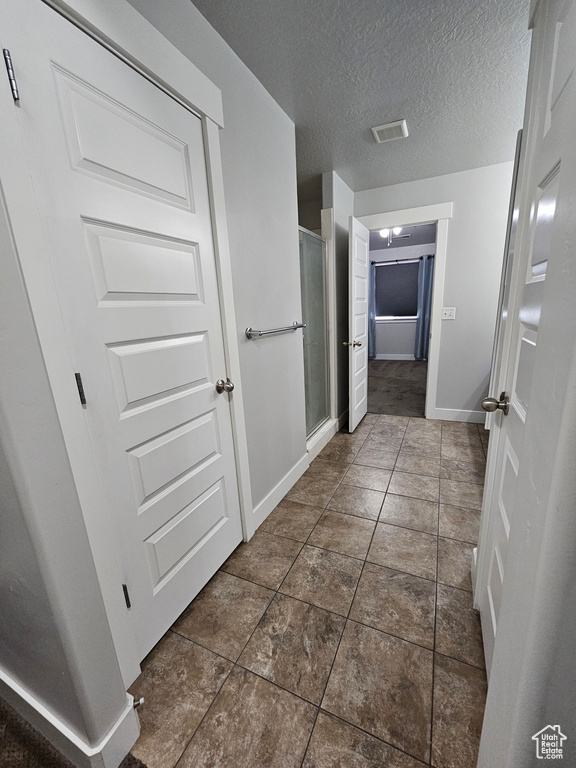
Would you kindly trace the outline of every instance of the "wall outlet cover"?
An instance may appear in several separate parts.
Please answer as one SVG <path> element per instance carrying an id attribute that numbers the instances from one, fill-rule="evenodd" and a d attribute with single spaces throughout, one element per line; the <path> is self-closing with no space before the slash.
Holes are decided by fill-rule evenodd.
<path id="1" fill-rule="evenodd" d="M 456 309 L 455 307 L 444 307 L 442 310 L 442 319 L 445 320 L 453 320 L 455 319 Z"/>

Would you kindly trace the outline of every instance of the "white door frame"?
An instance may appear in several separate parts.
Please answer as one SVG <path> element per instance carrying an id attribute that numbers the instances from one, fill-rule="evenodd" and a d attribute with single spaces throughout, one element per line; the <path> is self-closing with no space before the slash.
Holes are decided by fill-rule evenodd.
<path id="1" fill-rule="evenodd" d="M 426 419 L 447 419 L 446 410 L 436 408 L 441 334 L 441 312 L 443 301 L 447 248 L 448 222 L 452 217 L 453 205 L 452 201 L 390 212 L 386 212 L 356 217 L 371 231 L 398 226 L 404 227 L 437 222 L 436 243 L 430 328 L 430 339 L 427 374 L 425 413 Z"/>
<path id="2" fill-rule="evenodd" d="M 30 179 L 21 169 L 26 166 L 26 157 L 14 105 L 3 108 L 4 141 L 0 145 L 0 170 L 8 212 L 33 315 L 79 498 L 123 679 L 129 684 L 139 672 L 139 664 L 131 623 L 119 589 L 121 579 L 111 520 L 105 520 L 106 512 L 85 420 L 77 404 L 77 394 L 65 331 Z M 251 490 L 232 281 L 219 136 L 219 128 L 223 125 L 221 92 L 196 67 L 124 0 L 99 0 L 97 4 L 87 0 L 43 0 L 198 116 L 202 119 L 213 227 L 214 249 L 218 277 L 226 362 L 226 374 L 236 383 L 231 410 L 243 532 L 246 539 L 253 534 Z"/>

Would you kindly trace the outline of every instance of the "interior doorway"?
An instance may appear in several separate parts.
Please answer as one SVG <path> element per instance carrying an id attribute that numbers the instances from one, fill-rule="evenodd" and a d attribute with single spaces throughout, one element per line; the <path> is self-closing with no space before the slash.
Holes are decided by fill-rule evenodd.
<path id="1" fill-rule="evenodd" d="M 419 225 L 387 227 L 370 233 L 370 294 L 373 305 L 371 309 L 368 375 L 368 412 L 402 416 L 425 417 L 432 288 L 436 247 L 436 222 Z"/>

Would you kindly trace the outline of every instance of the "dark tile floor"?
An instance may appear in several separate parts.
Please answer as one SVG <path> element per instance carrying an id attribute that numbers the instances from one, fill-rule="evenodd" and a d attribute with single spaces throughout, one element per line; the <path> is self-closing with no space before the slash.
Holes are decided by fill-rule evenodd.
<path id="1" fill-rule="evenodd" d="M 369 364 L 368 387 L 368 412 L 383 414 L 391 414 L 412 417 L 423 417 L 425 408 L 427 361 L 404 361 L 378 360 L 370 359 Z"/>
<path id="2" fill-rule="evenodd" d="M 140 711 L 143 732 L 132 753 L 150 768 L 400 768 L 474 768 L 487 686 L 478 614 L 472 608 L 470 573 L 471 551 L 477 540 L 487 437 L 477 425 L 368 414 L 353 435 L 338 433 L 247 544 L 241 544 L 143 663 L 143 673 L 130 690 L 146 700 Z"/>

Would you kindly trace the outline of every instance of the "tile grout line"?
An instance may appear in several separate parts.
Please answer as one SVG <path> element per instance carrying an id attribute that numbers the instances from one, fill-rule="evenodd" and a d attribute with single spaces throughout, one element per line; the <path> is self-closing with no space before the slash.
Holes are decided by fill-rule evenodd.
<path id="1" fill-rule="evenodd" d="M 338 482 L 327 504 L 323 508 L 322 513 L 310 531 L 304 542 L 296 540 L 298 544 L 301 544 L 300 548 L 297 554 L 284 577 L 278 586 L 274 591 L 274 595 L 271 599 L 247 641 L 242 648 L 235 662 L 207 648 L 205 649 L 207 650 L 232 664 L 232 666 L 214 697 L 208 708 L 191 737 L 184 748 L 180 756 L 174 765 L 174 768 L 176 768 L 205 719 L 211 709 L 217 697 L 229 678 L 229 677 L 233 670 L 237 667 L 257 676 L 281 690 L 284 690 L 316 708 L 316 712 L 314 720 L 306 746 L 304 750 L 301 765 L 305 759 L 320 711 L 322 702 L 325 695 L 329 680 L 332 673 L 335 662 L 341 643 L 343 635 L 347 625 L 353 619 L 350 619 L 350 615 L 362 576 L 364 572 L 366 564 L 370 562 L 367 559 L 369 551 L 373 541 L 376 530 L 382 511 L 385 499 L 388 491 L 384 491 L 384 496 L 380 506 L 378 516 L 375 521 L 375 524 L 367 551 L 366 555 L 363 560 L 363 564 L 361 573 L 355 588 L 353 596 L 347 613 L 345 617 L 343 617 L 345 621 L 332 662 L 326 681 L 322 695 L 320 698 L 320 703 L 317 705 L 292 691 L 283 687 L 277 683 L 252 671 L 238 663 L 238 660 L 250 642 L 254 634 L 261 623 L 264 616 L 275 598 L 279 594 L 284 595 L 280 591 L 280 589 L 297 559 L 305 546 L 316 546 L 312 544 L 308 544 L 308 542 L 319 522 L 327 511 L 331 511 L 338 512 L 338 510 L 328 510 L 328 505 L 332 499 L 337 490 L 342 484 L 343 480 L 347 473 L 350 467 L 355 462 L 351 462 L 346 472 Z M 434 646 L 432 650 L 433 656 L 433 673 L 432 696 L 432 710 L 433 708 L 434 676 L 436 645 L 436 632 L 437 610 L 438 578 L 438 559 L 439 537 L 439 507 L 440 503 L 438 500 L 438 521 L 436 538 L 437 540 L 436 576 L 436 590 L 434 626 L 434 635 L 433 644 Z M 356 728 L 383 743 L 387 744 L 389 743 L 360 728 L 352 723 L 348 723 L 353 727 Z M 171 629 L 169 630 L 189 641 L 194 643 L 204 648 L 202 645 Z M 392 471 L 391 476 L 394 471 L 402 445 L 404 441 L 405 437 L 402 437 L 401 446 L 397 454 Z M 431 719 L 430 764 L 431 766 L 432 752 L 432 716 Z M 363 441 L 362 445 L 366 442 L 374 427 L 379 422 L 376 422 L 366 437 Z M 299 598 L 291 598 L 308 605 L 314 605 L 304 600 L 300 600 Z M 338 616 L 342 616 L 326 609 L 323 609 L 318 606 L 313 606 L 321 610 L 324 610 Z M 270 534 L 291 540 L 295 540 L 290 537 L 285 537 L 280 534 Z M 265 586 L 252 581 L 249 579 L 242 579 L 250 583 L 256 584 L 259 586 Z M 354 622 L 369 628 L 376 629 L 375 627 L 370 627 L 370 625 L 365 625 L 361 622 Z M 420 646 L 416 643 L 411 643 L 411 641 L 405 641 L 420 647 L 425 648 L 425 646 Z M 354 558 L 349 555 L 344 555 L 356 560 L 360 560 L 362 558 Z M 345 723 L 349 721 L 333 716 Z M 362 519 L 366 519 L 370 520 L 370 518 L 360 518 L 360 516 L 350 515 Z M 327 551 L 334 551 L 325 549 L 322 547 L 315 547 Z M 241 579 L 244 578 L 233 574 L 229 574 Z M 389 745 L 395 749 L 399 749 L 393 745 Z M 458 587 L 454 587 L 454 589 L 459 589 Z M 459 590 L 465 592 L 468 590 Z M 383 633 L 387 635 L 392 633 Z M 344 515 L 348 513 L 340 513 Z M 414 573 L 410 575 L 416 576 Z M 398 637 L 398 639 L 404 639 L 399 637 Z M 474 667 L 474 665 L 467 665 Z M 399 751 L 404 752 L 404 750 L 400 750 Z M 390 636 L 397 637 L 395 635 Z M 430 650 L 428 647 L 426 650 Z M 410 753 L 404 753 L 408 755 Z M 270 589 L 270 587 L 265 588 Z"/>

